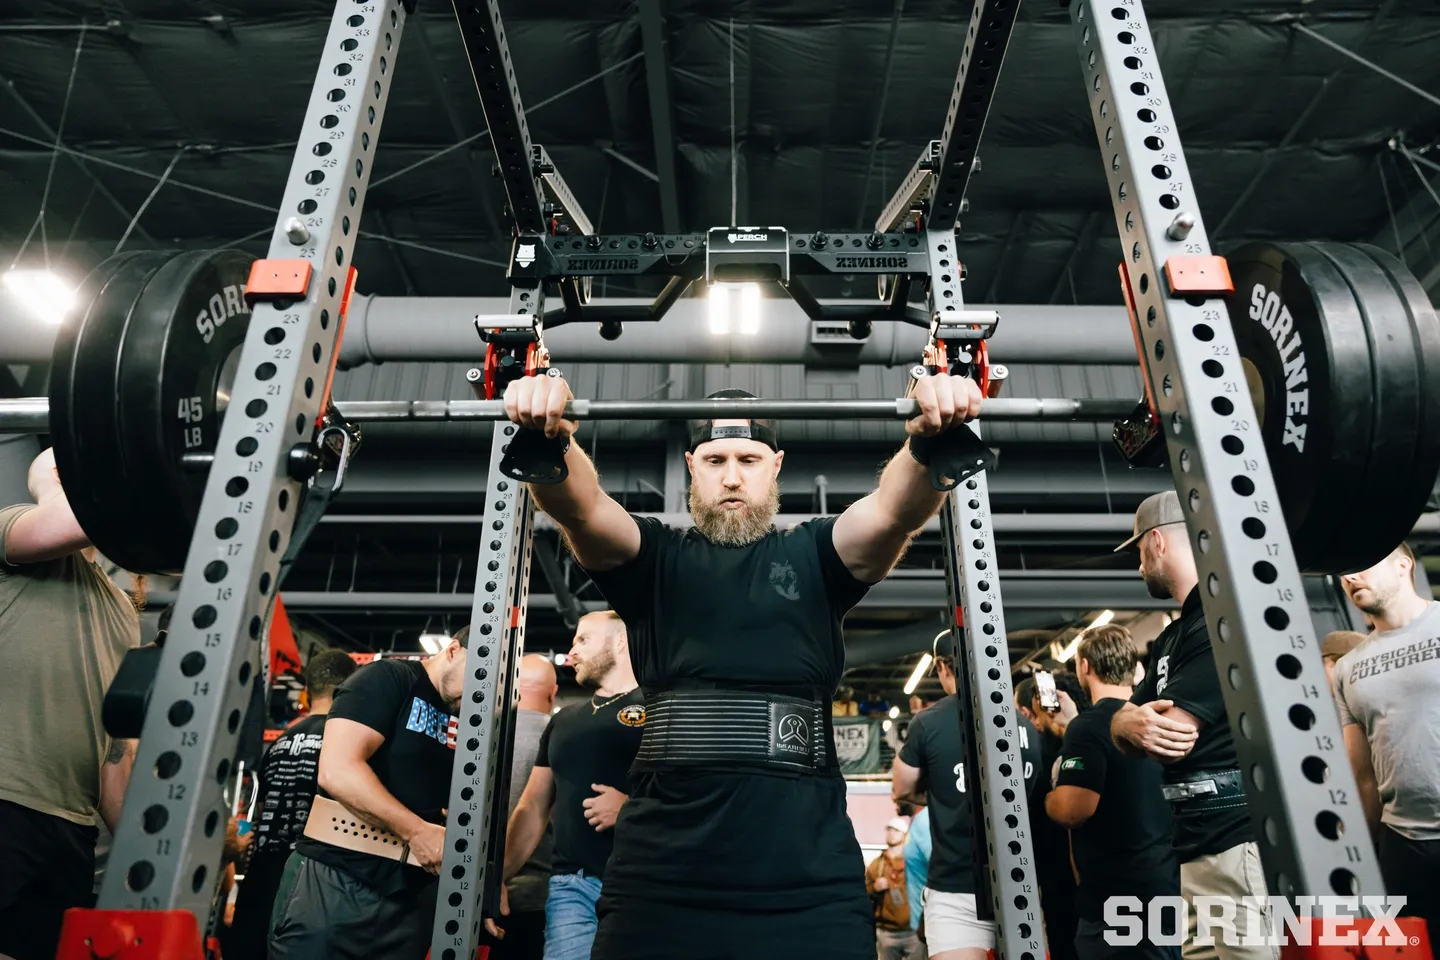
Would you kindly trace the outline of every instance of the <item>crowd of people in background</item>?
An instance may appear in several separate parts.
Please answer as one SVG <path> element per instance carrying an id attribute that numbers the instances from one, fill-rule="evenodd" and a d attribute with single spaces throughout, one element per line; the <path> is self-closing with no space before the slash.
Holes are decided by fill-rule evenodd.
<path id="1" fill-rule="evenodd" d="M 1103 960 L 1120 955 L 1107 941 L 1106 902 L 1116 898 L 1225 896 L 1268 928 L 1267 890 L 1180 504 L 1171 492 L 1144 501 L 1128 542 L 1150 594 L 1180 609 L 1143 653 L 1123 625 L 1098 625 L 1081 633 L 1071 669 L 1050 670 L 1054 697 L 1030 675 L 1014 684 L 1018 750 L 1024 771 L 1041 911 L 1050 957 Z M 304 668 L 307 711 L 273 740 L 259 765 L 253 819 L 231 818 L 226 844 L 227 875 L 241 876 L 233 912 L 222 912 L 221 937 L 227 959 L 423 957 L 430 940 L 454 752 L 452 723 L 464 685 L 470 631 L 463 627 L 439 653 L 428 657 L 379 659 L 362 667 L 338 649 L 313 652 Z M 104 693 L 126 652 L 138 646 L 142 591 L 122 592 L 99 565 L 65 500 L 52 459 L 42 454 L 30 471 L 31 504 L 0 509 L 0 670 L 13 694 L 0 699 L 8 735 L 0 744 L 0 954 L 18 960 L 52 960 L 65 909 L 93 904 L 97 833 L 116 824 L 130 772 L 134 744 L 108 736 L 99 720 Z M 550 657 L 530 655 L 520 665 L 500 911 L 485 921 L 493 960 L 580 960 L 590 956 L 620 898 L 611 889 L 616 824 L 662 813 L 657 781 L 644 781 L 646 709 L 625 618 L 608 610 L 579 620 L 568 659 L 588 697 L 556 710 L 557 676 Z M 1388 892 L 1408 900 L 1400 913 L 1440 924 L 1440 604 L 1416 591 L 1416 555 L 1403 543 L 1374 567 L 1338 578 L 1367 629 L 1327 634 L 1319 649 L 1349 763 Z M 997 942 L 976 872 L 983 844 L 965 763 L 965 706 L 955 693 L 961 638 L 946 632 L 931 653 L 944 698 L 928 705 L 911 696 L 909 723 L 890 772 L 896 815 L 885 825 L 883 850 L 852 872 L 856 891 L 863 881 L 879 960 L 982 960 Z M 1165 960 L 1276 960 L 1275 948 L 1198 938 L 1192 910 L 1183 947 L 1144 940 L 1124 955 Z M 370 823 L 376 841 L 405 851 L 403 861 L 325 827 L 324 804 L 335 804 Z M 832 714 L 887 719 L 899 711 L 881 692 L 841 688 Z"/>

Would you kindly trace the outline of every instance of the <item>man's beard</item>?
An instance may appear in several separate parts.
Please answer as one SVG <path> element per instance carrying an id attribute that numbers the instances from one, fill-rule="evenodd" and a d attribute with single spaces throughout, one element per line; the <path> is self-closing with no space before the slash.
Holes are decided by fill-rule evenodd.
<path id="1" fill-rule="evenodd" d="M 576 681 L 583 686 L 591 688 L 598 688 L 603 678 L 611 672 L 615 665 L 616 659 L 613 650 L 607 650 L 591 656 L 581 661 L 576 671 Z"/>
<path id="2" fill-rule="evenodd" d="M 1391 607 L 1398 591 L 1385 593 L 1374 587 L 1368 585 L 1362 589 L 1369 590 L 1373 598 L 1367 605 L 1356 602 L 1353 596 L 1350 598 L 1352 603 L 1365 614 L 1373 618 L 1383 617 Z"/>
<path id="3" fill-rule="evenodd" d="M 712 543 L 728 547 L 742 547 L 761 540 L 771 529 L 773 519 L 780 506 L 779 484 L 772 482 L 767 495 L 762 503 L 746 498 L 744 507 L 729 509 L 722 505 L 722 501 L 737 495 L 722 493 L 716 501 L 707 503 L 701 500 L 696 487 L 691 485 L 689 504 L 695 528 Z"/>
<path id="4" fill-rule="evenodd" d="M 1159 573 L 1147 573 L 1144 578 L 1144 582 L 1151 597 L 1158 600 L 1173 599 L 1174 584 L 1172 580 Z"/>

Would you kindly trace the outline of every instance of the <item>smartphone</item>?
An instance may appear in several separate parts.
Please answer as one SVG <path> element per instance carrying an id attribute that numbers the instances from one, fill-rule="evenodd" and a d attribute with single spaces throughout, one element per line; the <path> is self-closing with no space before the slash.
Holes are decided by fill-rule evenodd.
<path id="1" fill-rule="evenodd" d="M 1052 674 L 1045 671 L 1037 671 L 1034 676 L 1039 699 L 1042 708 L 1050 712 L 1058 712 L 1061 706 L 1055 682 Z"/>

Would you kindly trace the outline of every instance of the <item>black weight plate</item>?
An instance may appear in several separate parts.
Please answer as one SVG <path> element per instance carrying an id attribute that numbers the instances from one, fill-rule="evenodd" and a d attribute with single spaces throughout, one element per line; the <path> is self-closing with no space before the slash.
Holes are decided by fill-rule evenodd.
<path id="1" fill-rule="evenodd" d="M 1374 260 L 1349 244 L 1311 243 L 1342 271 L 1360 305 L 1371 349 L 1371 369 L 1375 384 L 1371 455 L 1365 481 L 1334 503 L 1337 521 L 1336 546 L 1330 572 L 1341 573 L 1367 568 L 1383 558 L 1410 533 L 1414 518 L 1402 516 L 1398 508 L 1413 484 L 1413 461 L 1419 439 L 1420 371 L 1409 313 L 1389 279 Z"/>
<path id="2" fill-rule="evenodd" d="M 1425 510 L 1433 492 L 1437 474 L 1440 470 L 1440 318 L 1419 281 L 1398 259 L 1382 249 L 1366 245 L 1355 245 L 1381 267 L 1399 294 L 1409 314 L 1415 354 L 1418 360 L 1421 393 L 1416 451 L 1409 475 L 1413 482 L 1407 498 L 1394 508 L 1413 521 Z"/>
<path id="3" fill-rule="evenodd" d="M 1336 506 L 1362 482 L 1368 468 L 1372 425 L 1372 381 L 1369 346 L 1360 310 L 1345 279 L 1331 262 L 1304 244 L 1250 243 L 1227 257 L 1235 291 L 1226 303 L 1260 422 L 1264 442 L 1299 566 L 1306 571 L 1325 571 L 1335 559 Z"/>
<path id="4" fill-rule="evenodd" d="M 155 275 L 142 294 L 121 363 L 122 413 L 128 460 L 137 491 L 136 508 L 147 518 L 154 554 L 148 559 L 146 572 L 178 572 L 183 568 L 208 473 L 184 467 L 184 454 L 213 454 L 239 353 L 251 313 L 243 295 L 253 257 L 236 251 L 199 251 L 178 256 Z"/>
<path id="5" fill-rule="evenodd" d="M 95 283 L 82 285 L 81 300 L 85 309 L 63 339 L 58 339 L 53 358 L 57 375 L 52 385 L 52 430 L 58 426 L 56 437 L 56 461 L 72 510 L 93 544 L 112 561 L 129 570 L 136 557 L 131 547 L 144 539 L 144 528 L 137 525 L 131 506 L 131 489 L 125 472 L 117 413 L 117 363 L 135 302 L 149 277 L 169 258 L 167 253 L 145 252 L 113 258 L 94 271 Z"/>

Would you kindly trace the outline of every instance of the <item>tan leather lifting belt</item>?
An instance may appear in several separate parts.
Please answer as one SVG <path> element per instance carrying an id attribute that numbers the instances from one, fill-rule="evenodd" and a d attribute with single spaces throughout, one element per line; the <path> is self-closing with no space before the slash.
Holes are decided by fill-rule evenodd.
<path id="1" fill-rule="evenodd" d="M 372 855 L 388 860 L 402 861 L 419 867 L 418 861 L 411 855 L 408 843 L 386 829 L 366 822 L 341 803 L 316 795 L 304 829 L 304 835 L 314 840 L 344 849 Z"/>

